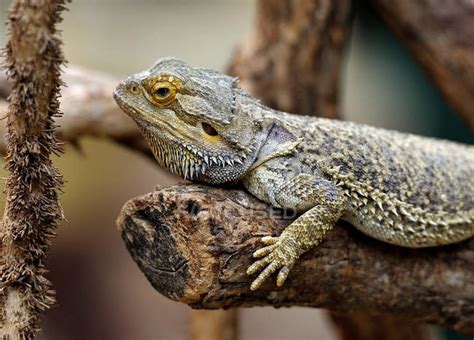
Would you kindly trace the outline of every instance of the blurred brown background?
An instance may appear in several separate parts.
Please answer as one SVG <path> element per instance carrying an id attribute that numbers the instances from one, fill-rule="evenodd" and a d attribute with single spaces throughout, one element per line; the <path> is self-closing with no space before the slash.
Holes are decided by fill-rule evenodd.
<path id="1" fill-rule="evenodd" d="M 85 139 L 81 143 L 82 153 L 67 145 L 65 155 L 55 161 L 67 181 L 62 199 L 67 221 L 61 228 L 50 259 L 50 277 L 57 291 L 58 306 L 46 315 L 42 339 L 184 339 L 187 331 L 189 307 L 168 300 L 155 292 L 129 257 L 115 225 L 115 220 L 124 202 L 130 198 L 152 190 L 154 186 L 173 183 L 177 180 L 140 155 L 102 140 Z M 67 8 L 62 25 L 65 55 L 70 64 L 76 64 L 122 77 L 145 68 L 162 56 L 176 56 L 192 64 L 224 70 L 234 48 L 251 30 L 254 13 L 254 2 L 250 0 L 187 0 L 169 1 L 123 0 L 76 0 Z M 345 119 L 411 132 L 472 142 L 472 136 L 448 107 L 412 58 L 362 1 L 357 10 L 354 31 L 346 52 L 343 79 L 343 113 Z M 336 339 L 336 333 L 323 311 L 303 308 L 281 309 L 268 307 L 241 310 L 241 339 Z M 10 1 L 1 0 L 2 21 Z M 4 28 L 0 40 L 5 42 Z"/>

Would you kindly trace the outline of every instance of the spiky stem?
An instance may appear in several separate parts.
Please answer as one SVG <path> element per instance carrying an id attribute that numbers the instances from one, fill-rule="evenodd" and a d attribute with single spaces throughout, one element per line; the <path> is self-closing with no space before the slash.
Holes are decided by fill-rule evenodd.
<path id="1" fill-rule="evenodd" d="M 56 235 L 58 220 L 63 216 L 59 201 L 59 192 L 64 180 L 50 160 L 50 156 L 61 152 L 60 145 L 54 136 L 54 117 L 59 115 L 60 68 L 64 62 L 56 25 L 61 20 L 60 13 L 65 1 L 61 0 L 15 0 L 9 9 L 8 24 L 10 37 L 5 50 L 5 62 L 12 89 L 8 113 L 6 169 L 11 173 L 6 184 L 7 201 L 0 231 L 1 248 L 0 265 L 0 302 L 2 307 L 0 317 L 0 336 L 4 339 L 33 338 L 39 331 L 39 315 L 55 303 L 54 294 L 50 283 L 45 276 L 47 271 L 44 262 L 49 251 L 52 238 Z"/>

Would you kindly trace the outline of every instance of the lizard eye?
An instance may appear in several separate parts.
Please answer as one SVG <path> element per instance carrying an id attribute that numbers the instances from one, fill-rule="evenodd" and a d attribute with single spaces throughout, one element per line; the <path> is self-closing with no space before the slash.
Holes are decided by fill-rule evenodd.
<path id="1" fill-rule="evenodd" d="M 215 128 L 208 124 L 204 122 L 202 122 L 201 125 L 203 130 L 207 135 L 212 136 L 217 136 L 218 134 L 217 130 Z"/>
<path id="2" fill-rule="evenodd" d="M 168 95 L 170 90 L 166 87 L 160 87 L 155 91 L 155 95 L 159 97 L 164 98 Z"/>
<path id="3" fill-rule="evenodd" d="M 177 90 L 176 86 L 174 84 L 167 81 L 160 81 L 153 85 L 150 91 L 154 101 L 158 104 L 163 105 L 168 105 L 172 103 L 176 96 Z"/>

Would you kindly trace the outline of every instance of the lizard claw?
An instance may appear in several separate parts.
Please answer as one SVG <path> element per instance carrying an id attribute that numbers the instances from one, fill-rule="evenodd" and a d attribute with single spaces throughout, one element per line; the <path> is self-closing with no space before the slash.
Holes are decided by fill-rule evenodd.
<path id="1" fill-rule="evenodd" d="M 283 285 L 292 267 L 296 260 L 292 255 L 294 252 L 287 250 L 282 241 L 279 237 L 265 237 L 261 240 L 265 243 L 269 245 L 258 250 L 253 253 L 253 257 L 261 259 L 255 261 L 248 269 L 246 274 L 251 275 L 260 271 L 260 273 L 252 283 L 250 289 L 255 290 L 259 288 L 266 279 L 279 269 L 279 272 L 277 278 L 277 286 L 279 287 Z"/>

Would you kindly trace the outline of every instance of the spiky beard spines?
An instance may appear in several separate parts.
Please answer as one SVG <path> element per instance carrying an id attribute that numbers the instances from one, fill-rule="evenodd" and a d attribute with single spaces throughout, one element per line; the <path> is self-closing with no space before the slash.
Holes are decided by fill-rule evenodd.
<path id="1" fill-rule="evenodd" d="M 169 138 L 157 136 L 157 134 L 143 127 L 142 132 L 151 148 L 155 157 L 161 166 L 165 167 L 172 173 L 179 175 L 185 179 L 192 180 L 198 179 L 199 176 L 204 175 L 209 166 L 215 165 L 222 168 L 228 166 L 232 167 L 236 166 L 243 165 L 247 158 L 247 154 L 243 152 L 236 156 L 229 156 L 214 154 L 205 154 L 201 151 L 199 151 L 191 145 L 183 144 L 176 142 L 170 141 Z"/>
<path id="2" fill-rule="evenodd" d="M 161 166 L 166 167 L 169 171 L 182 177 L 185 179 L 193 180 L 204 174 L 206 170 L 206 165 L 201 158 L 189 151 L 183 146 L 172 142 L 164 138 L 160 138 L 144 128 L 143 133 L 149 144 L 156 159 L 157 159 Z"/>

